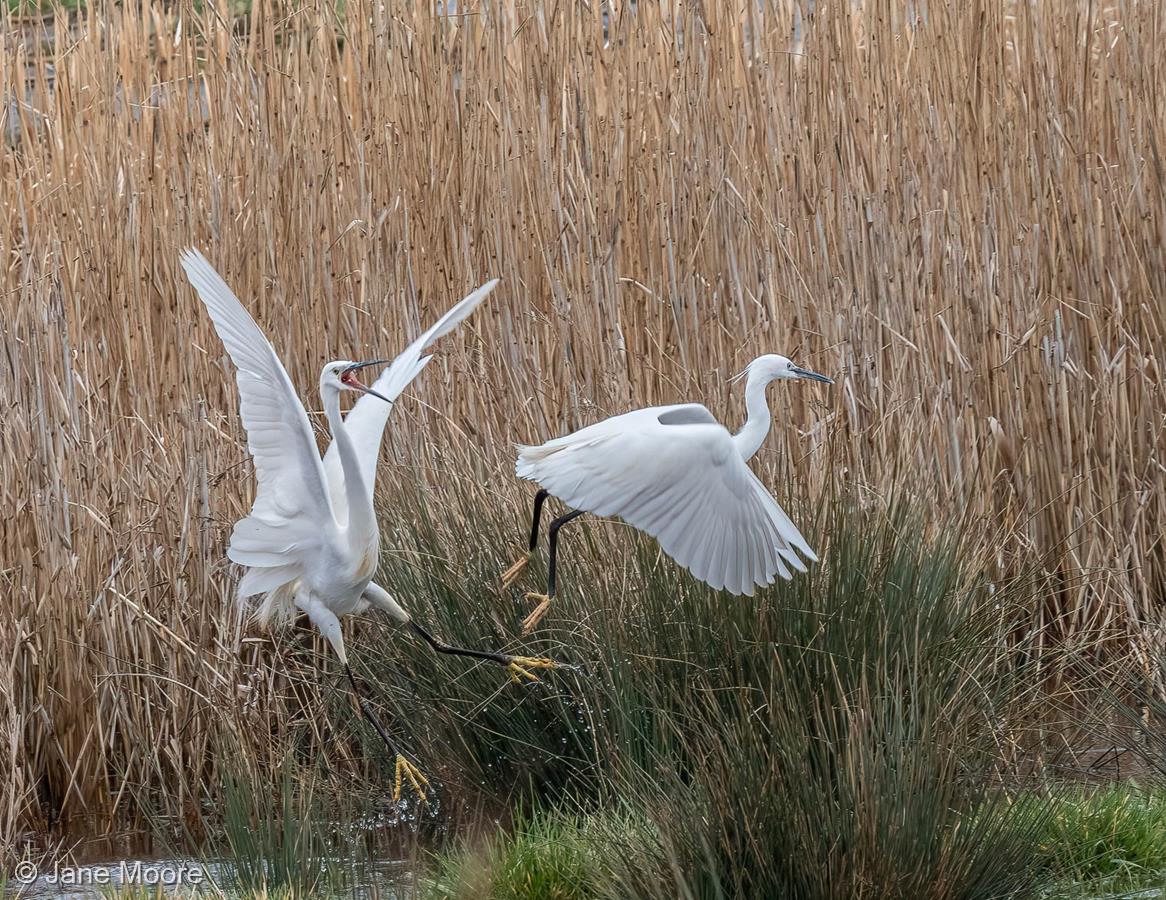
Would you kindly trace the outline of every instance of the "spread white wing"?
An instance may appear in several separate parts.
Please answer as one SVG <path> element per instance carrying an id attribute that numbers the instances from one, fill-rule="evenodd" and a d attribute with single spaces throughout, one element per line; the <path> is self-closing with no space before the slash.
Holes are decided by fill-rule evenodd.
<path id="1" fill-rule="evenodd" d="M 451 331 L 470 315 L 498 284 L 495 278 L 473 291 L 445 314 L 428 330 L 410 344 L 391 364 L 370 387 L 392 402 L 365 395 L 356 402 L 344 420 L 346 431 L 355 448 L 359 461 L 362 480 L 371 495 L 375 485 L 376 467 L 383 435 L 393 403 L 425 366 L 431 357 L 421 355 L 435 340 Z M 344 487 L 344 476 L 337 448 L 334 442 L 326 452 L 323 464 L 332 503 L 339 521 L 347 522 L 347 499 Z"/>
<path id="2" fill-rule="evenodd" d="M 227 554 L 232 561 L 251 567 L 239 586 L 240 598 L 267 591 L 298 578 L 336 528 L 319 453 L 305 410 L 271 344 L 234 294 L 200 252 L 191 248 L 181 255 L 181 265 L 211 317 L 216 330 L 237 369 L 241 416 L 247 433 L 248 448 L 254 460 L 258 489 L 250 514 L 235 524 Z"/>
<path id="3" fill-rule="evenodd" d="M 743 460 L 728 431 L 700 404 L 645 409 L 612 418 L 537 447 L 520 447 L 516 474 L 535 481 L 570 506 L 602 516 L 616 516 L 656 538 L 664 552 L 712 587 L 752 596 L 755 586 L 771 584 L 776 576 L 792 578 L 791 569 L 807 571 L 796 550 L 812 561 L 818 559 L 792 522 Z"/>

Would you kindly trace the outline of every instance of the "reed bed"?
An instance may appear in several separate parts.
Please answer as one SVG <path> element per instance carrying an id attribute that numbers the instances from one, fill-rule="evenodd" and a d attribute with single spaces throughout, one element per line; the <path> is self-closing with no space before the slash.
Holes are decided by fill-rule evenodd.
<path id="1" fill-rule="evenodd" d="M 313 411 L 315 378 L 326 359 L 390 355 L 468 289 L 496 275 L 504 285 L 441 350 L 395 416 L 382 467 L 382 503 L 424 491 L 406 541 L 431 532 L 427 564 L 448 567 L 442 548 L 474 539 L 457 513 L 472 501 L 518 534 L 530 493 L 512 479 L 512 443 L 548 437 L 634 405 L 700 398 L 729 422 L 743 414 L 727 379 L 760 352 L 783 352 L 838 379 L 834 389 L 774 389 L 778 426 L 756 464 L 781 497 L 819 497 L 833 484 L 875 510 L 901 498 L 925 504 L 937 526 L 959 514 L 995 577 L 1037 570 L 1045 581 L 1020 629 L 1047 645 L 1086 637 L 1153 674 L 1166 584 L 1163 367 L 1166 224 L 1166 19 L 1153 4 L 1013 4 L 1002 0 L 921 6 L 871 3 L 610 5 L 464 4 L 448 17 L 419 4 L 255 5 L 243 16 L 191 3 L 95 4 L 30 28 L 7 15 L 0 83 L 12 129 L 0 155 L 0 396 L 4 421 L 0 451 L 0 753 L 10 774 L 0 790 L 0 849 L 50 827 L 113 828 L 148 811 L 179 823 L 195 821 L 226 745 L 277 766 L 291 725 L 325 747 L 346 708 L 334 702 L 321 648 L 303 628 L 274 640 L 255 634 L 236 606 L 223 552 L 231 523 L 249 506 L 252 488 L 231 366 L 176 262 L 182 246 L 201 246 L 261 323 Z M 501 643 L 521 616 L 494 592 L 484 563 L 458 589 L 480 596 L 480 634 Z M 595 528 L 588 548 L 601 558 L 628 558 L 626 532 Z M 597 601 L 621 599 L 620 565 L 580 588 Z M 336 770 L 367 771 L 368 761 L 339 747 Z"/>

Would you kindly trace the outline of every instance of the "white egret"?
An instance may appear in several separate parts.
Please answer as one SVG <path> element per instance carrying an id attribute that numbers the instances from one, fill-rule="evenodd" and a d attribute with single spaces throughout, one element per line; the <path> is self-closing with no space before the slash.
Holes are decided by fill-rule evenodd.
<path id="1" fill-rule="evenodd" d="M 494 279 L 471 293 L 407 348 L 369 388 L 355 374 L 363 368 L 389 361 L 333 361 L 324 366 L 319 381 L 320 397 L 334 440 L 322 461 L 306 412 L 273 348 L 232 291 L 197 249 L 184 251 L 180 263 L 207 310 L 237 370 L 241 413 L 259 486 L 250 514 L 235 524 L 227 556 L 247 568 L 238 588 L 239 599 L 265 594 L 257 614 L 262 626 L 287 624 L 302 610 L 332 644 L 367 718 L 396 757 L 394 797 L 399 799 L 403 778 L 420 794 L 427 781 L 420 769 L 398 750 L 358 689 L 347 659 L 338 616 L 362 612 L 371 605 L 388 613 L 399 624 L 408 624 L 439 652 L 490 660 L 508 667 L 512 676 L 538 680 L 529 670 L 554 666 L 550 660 L 459 648 L 444 644 L 415 622 L 388 592 L 371 580 L 378 564 L 379 532 L 373 505 L 376 463 L 385 424 L 394 401 L 430 360 L 421 351 L 464 320 L 498 284 Z M 340 394 L 344 390 L 364 393 L 345 419 L 341 419 Z"/>
<path id="2" fill-rule="evenodd" d="M 540 601 L 523 623 L 523 633 L 529 632 L 545 614 L 556 592 L 556 554 L 559 528 L 586 512 L 601 516 L 616 516 L 657 539 L 663 551 L 713 588 L 752 596 L 755 586 L 772 584 L 776 575 L 792 579 L 792 570 L 807 571 L 798 551 L 811 562 L 818 558 L 786 514 L 746 463 L 763 444 L 772 422 L 764 391 L 771 380 L 809 379 L 832 384 L 831 378 L 799 367 L 783 356 L 768 354 L 755 359 L 737 378 L 747 375 L 745 395 L 748 417 L 744 427 L 734 436 L 700 403 L 646 408 L 613 417 L 538 446 L 519 446 L 516 474 L 541 485 L 535 497 L 528 553 L 501 575 L 504 587 L 515 581 L 536 549 L 542 505 L 550 494 L 574 509 L 552 521 L 549 531 L 547 594 L 527 594 L 528 599 Z"/>

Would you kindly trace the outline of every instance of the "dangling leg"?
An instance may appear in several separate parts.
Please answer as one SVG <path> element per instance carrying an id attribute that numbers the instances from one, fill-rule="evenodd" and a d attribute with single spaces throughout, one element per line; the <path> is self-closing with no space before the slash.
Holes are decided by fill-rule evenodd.
<path id="1" fill-rule="evenodd" d="M 429 644 L 438 653 L 488 660 L 506 666 L 513 681 L 518 682 L 524 677 L 532 681 L 540 680 L 529 670 L 557 668 L 562 665 L 547 658 L 516 656 L 496 652 L 475 650 L 451 646 L 439 640 L 409 616 L 388 592 L 375 583 L 370 582 L 363 595 L 367 599 L 376 607 L 385 611 L 401 624 L 407 624 Z"/>
<path id="2" fill-rule="evenodd" d="M 500 576 L 503 588 L 509 587 L 520 575 L 526 567 L 537 546 L 539 527 L 542 507 L 548 495 L 547 490 L 541 489 L 535 495 L 528 551 L 526 555 L 520 558 Z"/>
<path id="3" fill-rule="evenodd" d="M 506 666 L 513 682 L 520 682 L 521 678 L 526 678 L 532 681 L 539 681 L 538 677 L 529 670 L 557 668 L 563 665 L 545 657 L 536 657 L 514 656 L 501 653 L 454 647 L 439 640 L 415 621 L 410 621 L 411 626 L 437 653 L 461 656 L 492 661 Z"/>
<path id="4" fill-rule="evenodd" d="M 522 634 L 528 634 L 537 624 L 546 613 L 556 591 L 556 565 L 558 534 L 560 528 L 565 524 L 583 514 L 584 510 L 574 510 L 552 521 L 549 530 L 549 549 L 547 594 L 528 593 L 526 597 L 530 600 L 539 600 L 538 604 L 527 617 L 522 624 Z"/>
<path id="5" fill-rule="evenodd" d="M 335 614 L 317 601 L 297 596 L 296 605 L 308 614 L 311 620 L 332 645 L 344 669 L 363 714 L 384 742 L 391 755 L 395 756 L 395 776 L 393 796 L 394 802 L 400 799 L 403 783 L 406 779 L 420 799 L 425 801 L 425 789 L 430 784 L 422 771 L 399 751 L 367 701 L 362 695 L 347 660 L 340 624 Z"/>
<path id="6" fill-rule="evenodd" d="M 357 698 L 363 714 L 383 740 L 391 754 L 395 755 L 395 772 L 393 796 L 394 803 L 400 799 L 404 780 L 408 781 L 413 790 L 423 803 L 426 799 L 425 789 L 429 787 L 429 781 L 420 769 L 395 748 L 385 729 L 361 693 L 350 668 L 345 661 L 344 668 L 353 691 Z"/>

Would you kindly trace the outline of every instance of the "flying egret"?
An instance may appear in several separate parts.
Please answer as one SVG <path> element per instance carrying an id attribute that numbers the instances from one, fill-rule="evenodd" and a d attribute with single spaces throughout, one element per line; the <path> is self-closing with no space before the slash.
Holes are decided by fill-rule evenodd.
<path id="1" fill-rule="evenodd" d="M 273 348 L 245 308 L 201 253 L 190 248 L 181 255 L 181 265 L 206 308 L 237 370 L 241 413 L 259 485 L 250 514 L 235 524 L 227 556 L 247 568 L 238 588 L 239 599 L 265 594 L 257 616 L 263 626 L 287 625 L 302 610 L 332 644 L 365 715 L 396 758 L 394 798 L 399 799 L 404 779 L 422 796 L 425 774 L 398 750 L 360 692 L 349 666 L 338 616 L 362 612 L 371 605 L 386 612 L 399 624 L 408 624 L 438 652 L 489 660 L 507 666 L 513 678 L 537 679 L 530 669 L 554 667 L 552 660 L 452 647 L 438 640 L 410 617 L 388 592 L 371 580 L 378 563 L 379 531 L 372 502 L 379 446 L 392 404 L 430 359 L 420 355 L 434 340 L 452 330 L 478 306 L 499 282 L 492 280 L 466 297 L 395 359 L 370 388 L 356 377 L 360 369 L 389 361 L 330 361 L 322 370 L 318 388 L 334 440 L 322 461 L 305 410 Z M 340 392 L 355 391 L 363 394 L 345 419 L 340 416 Z"/>
<path id="2" fill-rule="evenodd" d="M 806 379 L 832 384 L 832 378 L 798 367 L 784 356 L 769 354 L 756 358 L 737 378 L 747 375 L 745 394 L 748 417 L 742 429 L 734 436 L 700 403 L 647 408 L 616 416 L 538 446 L 519 446 L 516 474 L 541 485 L 535 497 L 528 553 L 501 575 L 504 588 L 515 581 L 536 549 L 542 505 L 549 494 L 574 508 L 550 524 L 547 593 L 526 595 L 539 603 L 522 624 L 527 634 L 545 614 L 556 592 L 556 558 L 559 529 L 587 511 L 599 516 L 616 516 L 657 539 L 664 552 L 712 587 L 752 597 L 755 585 L 771 585 L 776 575 L 792 579 L 792 570 L 807 571 L 796 550 L 812 562 L 818 559 L 801 534 L 746 463 L 763 444 L 772 422 L 764 391 L 771 380 Z"/>

